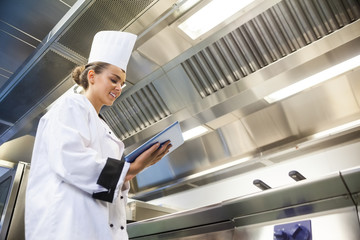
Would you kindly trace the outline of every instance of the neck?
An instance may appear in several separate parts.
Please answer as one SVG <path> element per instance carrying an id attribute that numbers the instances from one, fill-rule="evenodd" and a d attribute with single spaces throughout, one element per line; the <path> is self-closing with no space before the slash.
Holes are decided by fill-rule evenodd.
<path id="1" fill-rule="evenodd" d="M 104 104 L 102 104 L 94 98 L 92 96 L 87 90 L 85 93 L 86 94 L 84 94 L 93 106 L 95 109 L 97 113 L 98 114 L 99 114 L 101 109 L 103 105 Z"/>

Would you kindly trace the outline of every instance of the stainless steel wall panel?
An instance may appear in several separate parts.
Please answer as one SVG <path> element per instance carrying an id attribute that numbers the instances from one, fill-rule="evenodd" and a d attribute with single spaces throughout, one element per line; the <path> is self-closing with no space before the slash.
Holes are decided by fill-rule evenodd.
<path id="1" fill-rule="evenodd" d="M 167 117 L 167 116 L 171 115 L 171 113 L 164 101 L 162 96 L 161 96 L 157 90 L 154 86 L 155 85 L 151 83 L 151 84 L 147 85 L 149 86 L 149 92 L 150 90 L 153 94 L 152 95 L 154 98 L 156 102 L 159 107 L 160 116 L 163 118 Z"/>
<path id="2" fill-rule="evenodd" d="M 358 72 L 360 71 L 353 71 L 347 75 L 348 80 L 354 95 L 356 99 L 359 106 L 360 106 L 360 81 L 358 79 Z"/>
<path id="3" fill-rule="evenodd" d="M 131 238 L 129 239 L 146 240 L 167 240 L 171 239 L 182 240 L 230 240 L 234 239 L 234 234 L 235 230 L 232 227 L 232 222 L 226 222 L 224 223 L 215 223 L 208 226 L 201 226 L 193 228 L 184 229 L 182 230 L 164 233 L 142 237 Z"/>
<path id="4" fill-rule="evenodd" d="M 351 168 L 353 169 L 348 169 L 340 171 L 340 174 L 349 192 L 349 194 L 355 194 L 359 195 L 360 193 L 360 188 L 359 177 L 358 168 Z M 359 198 L 354 198 L 355 204 L 359 205 Z"/>
<path id="5" fill-rule="evenodd" d="M 172 113 L 175 113 L 179 111 L 185 107 L 185 106 L 181 97 L 183 93 L 180 91 L 178 91 L 170 80 L 167 74 L 162 74 L 164 75 L 159 76 L 156 80 L 152 81 L 153 91 L 156 91 L 158 94 L 158 96 L 161 96 L 163 108 L 166 112 L 168 116 Z"/>
<path id="6" fill-rule="evenodd" d="M 340 77 L 340 78 L 332 80 L 321 86 L 302 93 L 302 95 L 296 95 L 284 101 L 282 105 L 291 123 L 296 125 L 296 126 L 300 133 L 306 134 L 313 133 L 333 127 L 336 121 L 339 123 L 343 121 L 349 121 L 345 119 L 353 116 L 359 112 L 359 106 L 353 94 L 346 77 Z M 302 101 L 298 101 L 300 97 Z M 330 95 L 332 96 L 330 100 Z"/>
<path id="7" fill-rule="evenodd" d="M 230 152 L 224 139 L 221 133 L 216 131 L 215 132 L 211 132 L 205 135 L 201 138 L 203 143 L 204 149 L 207 155 L 207 161 L 211 163 L 213 163 L 221 161 L 220 159 L 226 159 L 230 158 Z"/>
<path id="8" fill-rule="evenodd" d="M 311 220 L 312 239 L 317 239 L 336 240 L 341 239 L 354 240 L 358 239 L 360 232 L 356 217 L 354 207 L 347 207 L 334 210 L 326 211 L 319 213 L 287 218 L 287 219 L 278 220 L 244 226 L 236 227 L 234 235 L 234 239 L 239 240 L 259 240 L 272 239 L 274 234 L 274 226 L 283 224 L 292 223 L 296 224 L 298 222 Z"/>
<path id="9" fill-rule="evenodd" d="M 218 129 L 219 132 L 226 143 L 226 146 L 231 156 L 235 157 L 238 156 L 248 153 L 256 149 L 257 147 L 255 143 L 254 144 L 254 139 L 252 139 L 244 126 L 241 121 L 237 121 L 230 124 L 228 124 Z"/>
<path id="10" fill-rule="evenodd" d="M 150 237 L 155 237 L 156 240 L 156 235 L 160 233 L 173 231 L 177 230 L 188 229 L 191 231 L 191 229 L 196 230 L 196 227 L 201 227 L 213 223 L 219 223 L 224 222 L 227 229 L 231 228 L 232 224 L 226 217 L 221 210 L 219 203 L 214 205 L 205 207 L 197 210 L 190 215 L 187 213 L 191 213 L 188 211 L 180 212 L 161 217 L 157 220 L 128 224 L 127 228 L 129 233 L 129 237 L 130 239 L 143 236 Z M 211 226 L 208 230 L 206 231 L 211 231 Z"/>
<path id="11" fill-rule="evenodd" d="M 288 120 L 280 104 L 275 104 L 261 111 L 256 112 L 245 117 L 241 121 L 254 141 L 257 146 L 260 147 L 283 140 L 286 138 L 291 136 L 292 134 L 291 130 L 289 126 Z"/>
<path id="12" fill-rule="evenodd" d="M 186 71 L 183 66 L 177 65 L 177 66 L 173 68 L 169 71 L 168 70 L 167 75 L 170 81 L 179 94 L 184 105 L 187 106 L 192 105 L 192 104 L 197 102 L 202 99 L 202 98 L 200 94 L 202 93 L 198 91 L 197 90 L 191 82 L 191 80 L 187 74 Z"/>

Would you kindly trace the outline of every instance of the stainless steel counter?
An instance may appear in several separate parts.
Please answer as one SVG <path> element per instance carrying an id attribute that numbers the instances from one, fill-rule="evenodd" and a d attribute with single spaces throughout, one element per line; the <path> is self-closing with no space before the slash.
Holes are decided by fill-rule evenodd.
<path id="1" fill-rule="evenodd" d="M 296 221 L 310 220 L 312 225 L 312 239 L 341 239 L 354 240 L 360 238 L 360 230 L 358 209 L 360 189 L 360 167 L 331 174 L 318 179 L 304 180 L 279 188 L 266 190 L 262 192 L 229 200 L 213 205 L 138 222 L 128 224 L 129 239 L 240 239 L 244 240 L 253 239 L 272 239 L 275 225 Z"/>

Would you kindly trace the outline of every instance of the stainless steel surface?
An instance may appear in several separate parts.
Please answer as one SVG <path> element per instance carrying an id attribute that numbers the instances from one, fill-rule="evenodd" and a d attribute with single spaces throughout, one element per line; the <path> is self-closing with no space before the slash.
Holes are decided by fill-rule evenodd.
<path id="1" fill-rule="evenodd" d="M 354 192 L 348 192 L 349 186 L 343 180 L 342 176 L 346 176 L 350 179 L 360 179 L 360 169 L 356 168 L 332 174 L 313 180 L 305 180 L 286 186 L 268 190 L 258 193 L 229 200 L 213 205 L 138 222 L 129 224 L 128 229 L 131 239 L 194 239 L 214 236 L 214 239 L 271 239 L 273 235 L 273 226 L 280 223 L 311 219 L 312 225 L 313 239 L 337 239 L 342 238 L 354 240 L 360 236 L 360 224 L 357 214 L 356 204 L 352 200 L 351 196 Z M 226 238 L 221 238 L 222 233 L 215 233 L 220 230 L 227 234 L 235 230 Z M 222 225 L 223 229 L 215 229 L 215 225 Z M 358 183 L 355 192 L 359 194 Z"/>
<path id="2" fill-rule="evenodd" d="M 7 236 L 7 240 L 18 240 L 25 239 L 25 225 L 24 221 L 25 209 L 25 197 L 28 178 L 30 167 L 30 165 L 26 163 L 18 163 L 24 165 L 24 167 L 21 178 L 21 183 L 17 193 L 16 204 L 14 208 L 13 209 L 13 213 L 10 226 L 8 232 Z"/>
<path id="3" fill-rule="evenodd" d="M 348 207 L 327 211 L 315 214 L 310 214 L 281 220 L 277 220 L 269 222 L 242 227 L 236 227 L 233 239 L 250 240 L 262 240 L 273 239 L 274 225 L 289 223 L 293 223 L 304 220 L 311 220 L 312 235 L 312 239 L 322 239 L 331 240 L 344 239 L 355 240 L 359 238 L 360 234 L 358 220 L 356 216 L 356 209 L 353 207 Z"/>
<path id="4" fill-rule="evenodd" d="M 28 174 L 29 168 L 29 164 L 20 162 L 0 178 L 1 182 L 10 177 L 11 183 L 6 202 L 6 204 L 4 207 L 1 218 L 1 224 L 0 239 L 12 240 L 16 240 L 25 239 L 24 224 L 24 217 L 25 195 Z"/>
<path id="5" fill-rule="evenodd" d="M 142 200 L 148 200 L 186 190 L 272 164 L 279 163 L 303 152 L 292 151 L 299 144 L 314 144 L 314 148 L 319 150 L 359 140 L 359 128 L 318 141 L 312 141 L 316 133 L 360 118 L 360 85 L 358 80 L 359 68 L 277 103 L 269 104 L 263 99 L 266 95 L 300 80 L 360 53 L 360 4 L 358 0 L 310 1 L 297 1 L 293 0 L 273 1 L 258 0 L 200 38 L 192 41 L 176 26 L 208 1 L 199 1 L 188 9 L 180 8 L 187 0 L 109 1 L 83 0 L 75 2 L 70 0 L 65 2 L 55 1 L 19 6 L 12 1 L 1 1 L 0 10 L 9 12 L 18 10 L 16 15 L 4 14 L 0 22 L 0 39 L 7 43 L 0 47 L 7 60 L 0 61 L 0 76 L 5 78 L 0 84 L 0 144 L 25 135 L 35 135 L 38 120 L 52 103 L 73 84 L 68 74 L 75 65 L 85 63 L 92 37 L 98 31 L 104 29 L 124 30 L 138 34 L 139 38 L 129 63 L 127 78 L 128 85 L 113 107 L 104 108 L 101 113 L 113 130 L 124 142 L 129 152 L 157 132 L 175 121 L 179 121 L 184 132 L 197 125 L 203 125 L 210 129 L 209 133 L 186 143 L 154 167 L 140 174 L 132 183 L 132 197 Z M 211 169 L 236 161 L 240 158 L 248 160 L 234 166 L 217 171 Z M 9 48 L 20 50 L 13 57 L 9 55 Z M 26 21 L 27 18 L 41 19 L 44 24 L 34 21 Z M 42 10 L 40 15 L 36 15 L 38 8 Z M 311 151 L 312 147 L 307 147 L 303 151 Z M 17 61 L 11 66 L 7 66 L 13 61 Z"/>
<path id="6" fill-rule="evenodd" d="M 177 212 L 178 210 L 162 206 L 158 206 L 144 202 L 140 201 L 130 201 L 132 202 L 128 203 L 126 208 L 127 212 L 126 217 L 127 221 L 139 221 L 157 217 Z"/>

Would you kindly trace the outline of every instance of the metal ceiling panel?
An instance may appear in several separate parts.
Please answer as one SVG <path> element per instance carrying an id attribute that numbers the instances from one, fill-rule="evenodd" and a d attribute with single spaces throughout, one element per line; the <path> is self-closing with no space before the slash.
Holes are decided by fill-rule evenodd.
<path id="1" fill-rule="evenodd" d="M 60 1 L 56 0 L 52 1 L 44 0 L 30 0 L 22 1 L 6 0 L 2 0 L 0 4 L 0 20 L 1 20 L 9 24 L 16 30 L 21 34 L 28 34 L 32 37 L 41 41 L 50 31 L 53 27 L 64 15 L 69 9 L 69 7 Z"/>
<path id="2" fill-rule="evenodd" d="M 9 79 L 31 54 L 40 43 L 43 38 L 48 34 L 51 29 L 70 8 L 59 1 L 33 0 L 19 1 L 4 0 L 0 2 L 0 67 L 0 88 L 8 83 Z M 40 4 L 42 8 L 38 8 Z"/>
<path id="3" fill-rule="evenodd" d="M 200 95 L 204 98 L 260 69 L 321 38 L 360 18 L 360 1 L 295 1 L 285 0 L 277 4 L 266 11 L 202 50 L 185 61 L 182 65 Z"/>
<path id="4" fill-rule="evenodd" d="M 75 64 L 62 57 L 49 49 L 34 67 L 27 73 L 26 78 L 16 85 L 8 95 L 1 101 L 0 108 L 1 115 L 0 119 L 13 123 L 16 122 L 42 100 L 43 97 L 50 93 L 54 86 L 57 85 L 66 78 L 75 66 Z M 47 66 L 53 66 L 50 68 Z"/>
<path id="5" fill-rule="evenodd" d="M 87 58 L 89 53 L 93 37 L 98 31 L 105 30 L 121 30 L 147 8 L 157 1 L 151 0 L 127 0 L 109 1 L 99 0 L 93 2 L 88 8 L 77 20 L 68 31 L 67 31 L 59 38 L 58 42 Z"/>
<path id="6" fill-rule="evenodd" d="M 7 124 L 0 123 L 0 133 L 2 133 L 6 131 L 6 130 L 10 128 L 11 127 Z"/>
<path id="7" fill-rule="evenodd" d="M 0 89 L 6 83 L 13 73 L 17 70 L 30 54 L 34 51 L 34 47 L 21 41 L 21 39 L 18 39 L 5 32 L 1 31 L 2 30 L 1 21 L 0 24 L 0 40 L 1 44 L 0 59 L 0 76 L 3 78 L 0 82 Z M 13 50 L 16 49 L 16 51 Z"/>

